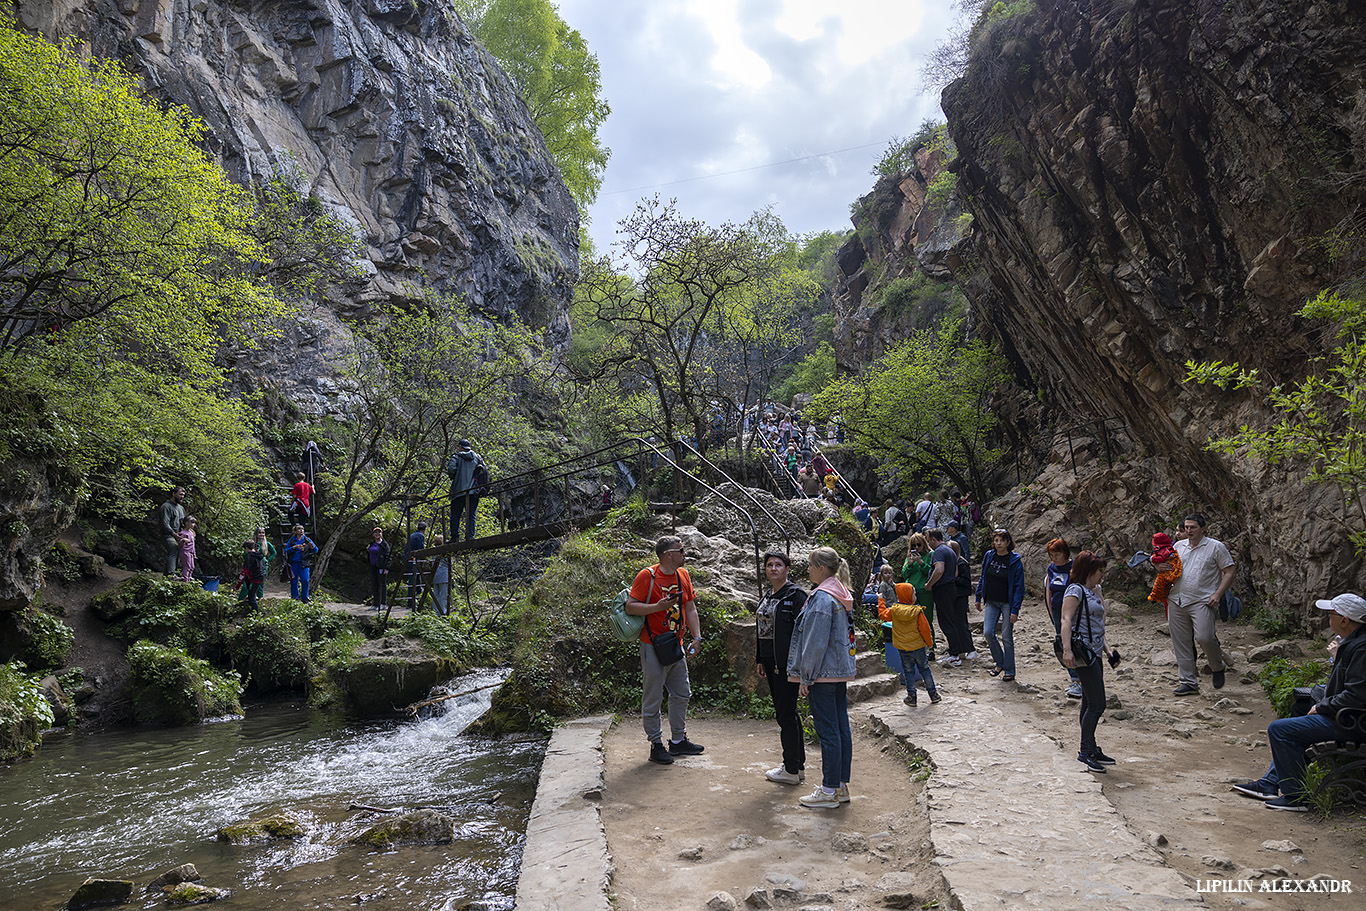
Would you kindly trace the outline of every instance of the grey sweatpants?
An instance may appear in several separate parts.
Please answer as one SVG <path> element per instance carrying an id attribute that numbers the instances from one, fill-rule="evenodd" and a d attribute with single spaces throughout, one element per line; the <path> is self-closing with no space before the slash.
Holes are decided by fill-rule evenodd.
<path id="1" fill-rule="evenodd" d="M 686 658 L 668 667 L 661 666 L 654 651 L 653 646 L 647 643 L 639 643 L 643 681 L 642 713 L 644 730 L 648 739 L 653 743 L 662 742 L 661 709 L 665 687 L 669 694 L 668 712 L 672 741 L 680 741 L 686 738 L 686 712 L 691 693 Z"/>

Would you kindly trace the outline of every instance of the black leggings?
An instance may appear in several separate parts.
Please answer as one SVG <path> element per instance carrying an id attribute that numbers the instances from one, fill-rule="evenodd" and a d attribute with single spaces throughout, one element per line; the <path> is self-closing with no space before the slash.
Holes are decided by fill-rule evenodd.
<path id="1" fill-rule="evenodd" d="M 1082 690 L 1082 696 L 1079 713 L 1081 733 L 1080 754 L 1089 755 L 1100 751 L 1094 737 L 1099 720 L 1105 709 L 1106 697 L 1103 676 L 1103 656 L 1098 653 L 1095 661 L 1089 666 L 1076 668 L 1077 678 Z"/>
<path id="2" fill-rule="evenodd" d="M 804 732 L 797 708 L 799 684 L 788 681 L 786 675 L 778 676 L 773 660 L 765 660 L 761 662 L 765 672 L 774 706 L 776 718 L 780 727 L 780 735 L 785 769 L 792 774 L 804 770 L 806 757 Z"/>
<path id="3" fill-rule="evenodd" d="M 371 564 L 372 592 L 373 605 L 377 608 L 384 606 L 385 602 L 387 574 L 383 572 L 381 567 Z"/>

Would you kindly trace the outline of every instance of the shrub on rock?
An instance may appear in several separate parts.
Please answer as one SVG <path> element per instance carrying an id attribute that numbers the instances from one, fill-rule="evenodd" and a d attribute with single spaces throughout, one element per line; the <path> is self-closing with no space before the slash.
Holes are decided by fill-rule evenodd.
<path id="1" fill-rule="evenodd" d="M 135 719 L 140 722 L 172 724 L 193 724 L 208 718 L 242 713 L 239 697 L 243 687 L 235 672 L 218 673 L 206 661 L 190 657 L 184 649 L 143 640 L 135 643 L 127 652 L 130 665 Z"/>
<path id="2" fill-rule="evenodd" d="M 245 602 L 240 604 L 231 598 L 211 594 L 198 586 L 144 574 L 130 578 L 92 600 L 91 607 L 98 617 L 111 623 L 109 634 L 130 643 L 144 639 L 165 645 L 175 642 L 196 657 L 219 661 L 226 654 L 225 641 L 228 624 L 237 616 L 246 612 Z"/>
<path id="3" fill-rule="evenodd" d="M 35 753 L 41 741 L 41 733 L 54 723 L 54 713 L 38 678 L 24 673 L 24 665 L 18 661 L 0 665 L 0 762 Z"/>

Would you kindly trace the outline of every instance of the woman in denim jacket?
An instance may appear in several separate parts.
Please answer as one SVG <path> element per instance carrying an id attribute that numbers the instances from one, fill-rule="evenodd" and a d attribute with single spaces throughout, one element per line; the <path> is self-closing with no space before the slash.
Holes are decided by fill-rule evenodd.
<path id="1" fill-rule="evenodd" d="M 821 746 L 822 760 L 822 783 L 799 801 L 803 806 L 814 808 L 835 808 L 849 800 L 848 783 L 851 775 L 852 739 L 847 707 L 847 682 L 855 678 L 854 637 L 851 614 L 853 602 L 848 586 L 850 580 L 848 565 L 833 548 L 820 547 L 810 553 L 808 575 L 815 589 L 806 602 L 792 638 L 788 663 L 789 680 L 799 684 L 799 695 L 807 698 Z"/>

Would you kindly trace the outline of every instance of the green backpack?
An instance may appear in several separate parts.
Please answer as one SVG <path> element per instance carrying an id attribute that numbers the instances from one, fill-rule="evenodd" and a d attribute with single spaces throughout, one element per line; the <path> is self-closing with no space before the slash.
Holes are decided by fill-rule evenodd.
<path id="1" fill-rule="evenodd" d="M 638 642 L 645 623 L 645 616 L 629 615 L 625 609 L 625 604 L 630 594 L 629 586 L 620 591 L 616 596 L 605 601 L 608 609 L 609 625 L 614 638 L 623 642 Z M 647 599 L 653 593 L 654 575 L 652 570 L 650 589 Z"/>

